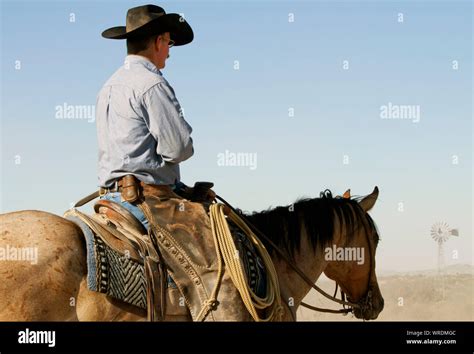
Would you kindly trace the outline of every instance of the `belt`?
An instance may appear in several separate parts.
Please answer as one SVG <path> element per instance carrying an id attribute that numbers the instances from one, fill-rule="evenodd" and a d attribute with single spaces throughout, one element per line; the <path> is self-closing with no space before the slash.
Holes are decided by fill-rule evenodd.
<path id="1" fill-rule="evenodd" d="M 141 190 L 145 195 L 154 195 L 159 197 L 176 198 L 182 198 L 174 193 L 172 187 L 169 185 L 163 185 L 147 184 L 141 181 L 136 180 L 139 185 Z M 99 196 L 103 196 L 107 193 L 121 192 L 124 186 L 124 182 L 123 178 L 119 178 L 121 179 L 116 180 L 114 184 L 110 187 L 106 188 L 100 186 L 99 192 Z"/>
<path id="2" fill-rule="evenodd" d="M 119 178 L 121 179 L 115 180 L 114 184 L 110 187 L 101 187 L 99 188 L 99 192 L 100 196 L 102 196 L 107 193 L 109 193 L 120 192 L 123 186 L 123 178 Z"/>
<path id="3" fill-rule="evenodd" d="M 136 183 L 139 184 L 139 188 L 144 195 L 152 195 L 156 196 L 160 198 L 174 198 L 183 199 L 178 195 L 177 195 L 169 185 L 161 185 L 147 184 L 143 182 L 137 180 Z M 108 193 L 117 192 L 121 192 L 123 185 L 123 178 L 119 178 L 121 179 L 116 180 L 113 186 L 106 188 L 100 186 L 99 190 L 94 192 L 78 201 L 73 207 L 80 207 L 93 200 Z"/>
<path id="4" fill-rule="evenodd" d="M 119 180 L 116 180 L 113 186 L 107 188 L 101 187 L 99 189 L 99 195 L 102 196 L 106 194 L 106 193 L 119 192 L 120 190 L 121 185 L 118 184 Z"/>

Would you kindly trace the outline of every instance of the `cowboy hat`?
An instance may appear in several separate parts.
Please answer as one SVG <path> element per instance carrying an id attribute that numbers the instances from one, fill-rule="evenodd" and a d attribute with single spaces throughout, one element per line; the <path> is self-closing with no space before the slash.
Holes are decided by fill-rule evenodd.
<path id="1" fill-rule="evenodd" d="M 188 44 L 193 40 L 194 35 L 192 29 L 183 17 L 178 14 L 173 13 L 167 14 L 163 8 L 153 5 L 144 5 L 129 9 L 126 18 L 126 26 L 112 27 L 102 32 L 103 37 L 109 39 L 117 39 L 138 38 L 170 31 L 170 38 L 174 41 L 176 46 Z"/>

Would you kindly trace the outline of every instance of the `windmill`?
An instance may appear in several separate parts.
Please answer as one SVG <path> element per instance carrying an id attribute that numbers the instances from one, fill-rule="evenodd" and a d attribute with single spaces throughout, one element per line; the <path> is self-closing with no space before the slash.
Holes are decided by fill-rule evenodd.
<path id="1" fill-rule="evenodd" d="M 438 243 L 438 272 L 439 274 L 444 266 L 444 249 L 443 244 L 448 240 L 450 236 L 459 236 L 458 229 L 451 229 L 446 222 L 438 222 L 433 224 L 431 230 L 431 235 L 434 240 Z"/>

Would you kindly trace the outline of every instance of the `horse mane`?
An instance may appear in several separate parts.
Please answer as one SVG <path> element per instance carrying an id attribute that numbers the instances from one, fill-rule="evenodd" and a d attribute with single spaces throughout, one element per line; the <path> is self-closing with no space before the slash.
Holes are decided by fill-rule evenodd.
<path id="1" fill-rule="evenodd" d="M 347 232 L 350 241 L 361 223 L 367 232 L 376 231 L 376 242 L 378 242 L 378 234 L 376 226 L 372 219 L 360 206 L 358 201 L 364 197 L 353 198 L 333 197 L 331 191 L 327 189 L 320 193 L 320 198 L 303 198 L 288 206 L 281 206 L 246 215 L 253 224 L 277 245 L 284 248 L 293 256 L 299 248 L 303 229 L 309 237 L 310 244 L 316 252 L 317 247 L 327 247 L 333 240 L 336 217 L 339 219 L 340 233 L 344 227 L 352 231 Z M 266 240 L 261 239 L 265 246 L 271 252 L 273 248 Z"/>

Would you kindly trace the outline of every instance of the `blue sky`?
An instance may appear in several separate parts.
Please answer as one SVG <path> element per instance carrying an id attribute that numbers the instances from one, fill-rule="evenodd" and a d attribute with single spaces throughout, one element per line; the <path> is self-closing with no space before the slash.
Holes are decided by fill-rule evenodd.
<path id="1" fill-rule="evenodd" d="M 380 190 L 380 198 L 371 214 L 382 232 L 377 261 L 382 269 L 418 269 L 436 267 L 437 248 L 429 233 L 432 224 L 440 220 L 459 230 L 460 236 L 446 244 L 446 263 L 472 263 L 473 247 L 472 130 L 472 3 L 468 1 L 194 1 L 157 2 L 168 12 L 182 12 L 195 31 L 195 39 L 190 45 L 173 48 L 163 73 L 173 87 L 184 109 L 186 119 L 194 128 L 195 156 L 182 164 L 183 182 L 191 184 L 199 180 L 214 180 L 218 193 L 244 210 L 257 210 L 290 203 L 302 196 L 314 197 L 327 188 L 340 195 L 349 187 L 357 195 L 368 194 L 376 184 Z M 2 1 L 1 11 L 1 213 L 24 209 L 39 209 L 61 214 L 74 202 L 95 189 L 97 149 L 95 124 L 84 119 L 55 119 L 57 105 L 94 105 L 99 88 L 123 62 L 126 42 L 103 39 L 100 34 L 105 28 L 124 24 L 126 9 L 145 3 L 130 1 Z M 420 106 L 419 122 L 407 119 L 381 119 L 380 108 L 389 104 Z M 257 168 L 218 165 L 218 154 L 226 152 L 256 154 Z M 452 259 L 454 249 L 458 251 L 458 259 Z"/>

